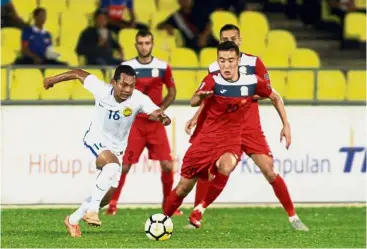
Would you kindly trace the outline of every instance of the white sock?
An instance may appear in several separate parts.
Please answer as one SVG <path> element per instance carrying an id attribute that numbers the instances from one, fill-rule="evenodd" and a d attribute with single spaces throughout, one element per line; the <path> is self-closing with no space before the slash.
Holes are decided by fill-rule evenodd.
<path id="1" fill-rule="evenodd" d="M 202 204 L 198 204 L 194 209 L 195 210 L 197 210 L 200 211 L 203 215 L 204 213 L 206 209 L 207 208 L 204 208 Z"/>
<path id="2" fill-rule="evenodd" d="M 297 214 L 294 215 L 289 217 L 289 222 L 293 222 L 295 220 L 299 220 L 299 216 L 298 218 Z"/>
<path id="3" fill-rule="evenodd" d="M 91 197 L 88 197 L 79 207 L 74 213 L 69 216 L 69 223 L 73 225 L 77 225 L 83 217 L 89 206 L 91 199 Z"/>
<path id="4" fill-rule="evenodd" d="M 109 163 L 111 164 L 106 164 L 102 169 L 100 174 L 97 177 L 95 185 L 92 194 L 90 203 L 87 211 L 91 211 L 98 212 L 100 207 L 100 204 L 103 198 L 108 191 L 111 187 L 117 188 L 121 173 L 121 168 L 119 164 L 115 163 Z"/>

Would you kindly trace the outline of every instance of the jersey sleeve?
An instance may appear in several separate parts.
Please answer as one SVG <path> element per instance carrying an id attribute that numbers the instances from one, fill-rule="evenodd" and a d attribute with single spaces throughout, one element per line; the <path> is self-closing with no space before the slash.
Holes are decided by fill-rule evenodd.
<path id="1" fill-rule="evenodd" d="M 259 57 L 257 57 L 256 62 L 256 75 L 264 79 L 270 86 L 270 78 L 267 69 L 262 61 Z"/>
<path id="2" fill-rule="evenodd" d="M 144 113 L 148 115 L 155 111 L 161 109 L 156 105 L 155 105 L 151 99 L 146 95 L 142 93 L 139 92 L 139 101 L 141 105 L 140 108 L 140 113 Z"/>
<path id="3" fill-rule="evenodd" d="M 173 80 L 172 70 L 170 66 L 168 64 L 167 67 L 163 76 L 163 82 L 166 86 L 168 88 L 175 87 L 174 78 Z"/>
<path id="4" fill-rule="evenodd" d="M 213 76 L 210 74 L 206 76 L 203 80 L 196 92 L 197 94 L 200 91 L 211 91 L 213 90 L 215 86 L 215 82 Z"/>
<path id="5" fill-rule="evenodd" d="M 261 97 L 268 97 L 270 96 L 272 92 L 272 88 L 269 82 L 261 77 L 257 76 L 257 81 L 256 94 L 260 96 Z"/>
<path id="6" fill-rule="evenodd" d="M 90 74 L 85 79 L 83 83 L 84 87 L 85 88 L 92 93 L 95 97 L 97 99 L 104 95 L 108 88 L 108 85 L 104 83 L 104 82 L 100 80 L 94 75 Z"/>

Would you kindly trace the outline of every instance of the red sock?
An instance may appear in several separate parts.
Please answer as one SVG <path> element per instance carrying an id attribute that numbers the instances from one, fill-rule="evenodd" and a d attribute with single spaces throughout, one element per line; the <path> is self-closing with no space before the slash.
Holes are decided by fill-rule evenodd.
<path id="1" fill-rule="evenodd" d="M 118 202 L 123 185 L 124 185 L 127 174 L 122 173 L 120 179 L 119 184 L 117 188 L 114 192 L 112 198 L 110 202 L 110 206 L 114 206 L 115 207 L 117 206 L 117 202 Z"/>
<path id="2" fill-rule="evenodd" d="M 273 182 L 271 184 L 274 190 L 275 194 L 279 200 L 285 210 L 288 214 L 288 216 L 292 216 L 296 214 L 293 203 L 290 197 L 286 184 L 280 175 L 277 175 L 277 176 Z"/>
<path id="3" fill-rule="evenodd" d="M 206 180 L 199 178 L 196 185 L 196 191 L 194 207 L 196 207 L 204 198 L 208 190 L 210 183 L 208 180 Z"/>
<path id="4" fill-rule="evenodd" d="M 173 182 L 174 182 L 174 178 L 173 171 L 169 171 L 165 172 L 163 170 L 161 173 L 161 179 L 163 190 L 163 204 L 162 204 L 164 207 L 164 203 L 167 198 L 172 190 Z"/>
<path id="5" fill-rule="evenodd" d="M 180 206 L 182 203 L 184 198 L 177 195 L 176 190 L 175 188 L 174 190 L 172 190 L 170 194 L 167 198 L 164 205 L 163 212 L 166 215 L 171 217 L 174 213 Z"/>
<path id="6" fill-rule="evenodd" d="M 224 175 L 218 172 L 215 177 L 212 181 L 210 181 L 209 187 L 205 197 L 204 198 L 202 204 L 203 202 L 203 207 L 206 208 L 218 197 L 223 190 L 229 178 L 229 176 Z"/>

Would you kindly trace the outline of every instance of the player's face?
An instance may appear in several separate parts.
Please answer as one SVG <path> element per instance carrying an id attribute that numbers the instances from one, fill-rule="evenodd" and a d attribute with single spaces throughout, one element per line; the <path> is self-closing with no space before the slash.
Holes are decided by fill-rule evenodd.
<path id="1" fill-rule="evenodd" d="M 99 14 L 96 18 L 95 21 L 97 29 L 98 28 L 105 28 L 107 25 L 108 21 L 107 16 L 103 14 Z"/>
<path id="2" fill-rule="evenodd" d="M 145 37 L 137 37 L 135 47 L 136 45 L 136 47 L 139 57 L 148 57 L 151 55 L 153 47 L 153 40 L 152 36 L 149 35 Z"/>
<path id="3" fill-rule="evenodd" d="M 43 26 L 45 23 L 46 22 L 46 18 L 47 16 L 45 11 L 40 11 L 36 17 L 35 18 L 35 23 L 36 25 L 40 25 Z"/>
<path id="4" fill-rule="evenodd" d="M 185 8 L 191 8 L 193 4 L 193 1 L 191 0 L 178 0 L 178 4 L 179 2 L 180 7 Z"/>
<path id="5" fill-rule="evenodd" d="M 237 55 L 235 51 L 219 51 L 218 54 L 218 63 L 220 68 L 220 72 L 224 79 L 229 80 L 236 80 L 235 78 L 238 74 L 238 68 L 240 60 L 239 56 Z"/>
<path id="6" fill-rule="evenodd" d="M 112 82 L 114 90 L 114 94 L 115 98 L 118 102 L 121 102 L 126 100 L 132 95 L 133 91 L 135 88 L 135 84 L 136 80 L 135 76 L 130 76 L 123 73 L 122 72 L 121 77 L 118 81 L 113 80 Z"/>
<path id="7" fill-rule="evenodd" d="M 236 30 L 226 30 L 221 33 L 220 42 L 229 41 L 233 41 L 238 46 L 240 46 L 242 41 L 240 37 L 239 32 Z"/>

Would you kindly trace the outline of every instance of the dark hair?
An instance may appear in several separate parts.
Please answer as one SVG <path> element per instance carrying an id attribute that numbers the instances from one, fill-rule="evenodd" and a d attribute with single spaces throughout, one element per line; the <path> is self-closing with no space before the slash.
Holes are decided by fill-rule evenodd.
<path id="1" fill-rule="evenodd" d="M 108 12 L 104 9 L 97 9 L 94 13 L 93 15 L 94 19 L 95 20 L 99 15 L 103 15 L 108 16 Z"/>
<path id="2" fill-rule="evenodd" d="M 116 82 L 117 81 L 121 78 L 121 73 L 123 73 L 130 76 L 136 76 L 136 72 L 135 71 L 131 66 L 127 65 L 118 65 L 120 66 L 116 67 L 115 72 L 113 78 Z"/>
<path id="3" fill-rule="evenodd" d="M 151 36 L 152 38 L 152 42 L 154 39 L 154 37 L 152 33 L 147 29 L 140 29 L 136 34 L 135 39 L 136 41 L 138 37 L 144 37 Z"/>
<path id="4" fill-rule="evenodd" d="M 217 54 L 220 51 L 235 51 L 237 56 L 238 55 L 240 54 L 239 47 L 234 43 L 236 42 L 230 41 L 225 41 L 221 43 L 217 46 Z"/>
<path id="5" fill-rule="evenodd" d="M 231 24 L 227 24 L 223 26 L 220 30 L 220 37 L 222 33 L 222 32 L 231 30 L 235 30 L 238 31 L 239 35 L 240 33 L 240 29 L 235 25 Z"/>
<path id="6" fill-rule="evenodd" d="M 34 18 L 40 14 L 42 12 L 46 12 L 46 9 L 41 7 L 37 7 L 37 8 L 33 10 L 33 16 Z"/>

